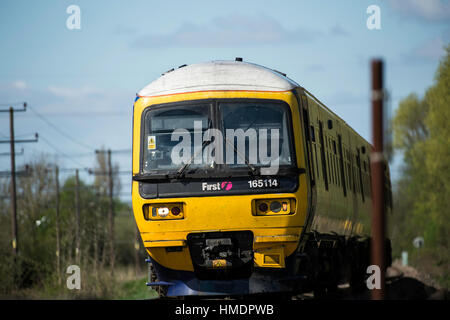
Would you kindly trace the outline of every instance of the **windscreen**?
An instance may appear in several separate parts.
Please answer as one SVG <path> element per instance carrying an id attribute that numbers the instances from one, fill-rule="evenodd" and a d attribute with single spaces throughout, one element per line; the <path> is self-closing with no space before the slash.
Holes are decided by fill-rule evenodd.
<path id="1" fill-rule="evenodd" d="M 146 113 L 145 118 L 144 158 L 144 172 L 149 172 L 157 170 L 170 172 L 178 170 L 182 164 L 175 160 L 174 147 L 178 146 L 180 142 L 180 135 L 176 134 L 181 130 L 187 135 L 191 136 L 193 139 L 185 139 L 182 141 L 187 147 L 180 150 L 176 156 L 179 158 L 188 160 L 193 156 L 189 154 L 189 149 L 194 149 L 194 132 L 195 128 L 199 129 L 198 132 L 202 136 L 211 123 L 210 114 L 210 105 L 206 104 L 193 105 L 191 104 L 185 106 L 181 105 L 151 109 Z M 199 164 L 191 164 L 193 166 Z"/>
<path id="2" fill-rule="evenodd" d="M 290 137 L 290 111 L 288 105 L 280 102 L 266 101 L 242 101 L 216 100 L 208 103 L 200 104 L 192 103 L 166 106 L 150 107 L 144 115 L 145 133 L 143 139 L 144 149 L 143 169 L 144 173 L 150 173 L 154 171 L 168 173 L 184 172 L 188 173 L 202 169 L 210 171 L 230 171 L 254 169 L 256 167 L 268 167 L 293 165 L 292 150 L 292 143 Z"/>
<path id="3" fill-rule="evenodd" d="M 222 125 L 225 133 L 224 137 L 225 145 L 225 163 L 228 168 L 234 168 L 245 167 L 249 163 L 255 166 L 267 166 L 272 161 L 277 161 L 280 166 L 292 164 L 290 140 L 289 139 L 289 126 L 288 121 L 289 109 L 287 105 L 270 102 L 234 102 L 230 103 L 220 103 L 220 107 L 222 118 Z"/>

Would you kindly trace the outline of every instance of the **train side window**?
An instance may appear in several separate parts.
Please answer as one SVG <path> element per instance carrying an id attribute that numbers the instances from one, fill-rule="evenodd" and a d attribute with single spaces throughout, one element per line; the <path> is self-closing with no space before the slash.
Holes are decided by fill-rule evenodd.
<path id="1" fill-rule="evenodd" d="M 337 185 L 335 174 L 334 157 L 334 155 L 330 152 L 329 154 L 330 158 L 331 172 L 332 170 L 333 180 L 333 184 Z"/>
<path id="2" fill-rule="evenodd" d="M 339 166 L 339 158 L 337 155 L 336 160 L 337 169 L 337 174 L 338 178 L 339 186 L 342 187 L 342 178 L 340 174 L 339 173 L 340 169 L 339 168 L 340 164 Z"/>
<path id="3" fill-rule="evenodd" d="M 363 203 L 365 201 L 363 185 L 362 176 L 361 160 L 360 156 L 360 152 L 358 148 L 357 149 L 356 162 L 359 175 L 359 181 L 360 191 Z"/>
<path id="4" fill-rule="evenodd" d="M 353 191 L 352 178 L 351 173 L 351 169 L 349 164 L 347 164 L 348 178 L 348 186 L 350 191 Z"/>
<path id="5" fill-rule="evenodd" d="M 319 121 L 319 132 L 320 148 L 321 156 L 322 168 L 325 185 L 325 188 L 328 192 L 329 187 L 328 186 L 328 177 L 326 167 L 325 151 L 325 147 L 323 133 L 323 125 L 322 121 Z"/>
<path id="6" fill-rule="evenodd" d="M 333 178 L 332 169 L 331 171 L 330 162 L 329 154 L 330 153 L 326 152 L 327 166 L 328 172 L 330 175 L 330 183 L 334 183 Z"/>
<path id="7" fill-rule="evenodd" d="M 334 169 L 336 181 L 336 185 L 338 186 L 340 185 L 338 173 L 337 175 L 337 159 L 335 155 L 333 155 L 334 163 Z"/>
<path id="8" fill-rule="evenodd" d="M 331 181 L 333 185 L 334 183 L 334 176 L 333 172 L 332 159 L 330 155 L 330 152 L 327 152 L 328 166 L 330 174 L 330 181 Z"/>
<path id="9" fill-rule="evenodd" d="M 330 174 L 330 180 L 332 184 L 335 184 L 334 174 L 333 165 L 333 161 L 331 151 L 331 142 L 329 137 L 327 135 L 326 139 L 327 143 L 327 153 L 328 167 L 328 171 Z"/>
<path id="10" fill-rule="evenodd" d="M 317 153 L 317 146 L 315 134 L 315 128 L 312 124 L 311 127 L 311 136 L 313 141 L 314 153 L 316 168 L 317 179 L 318 181 L 320 177 L 319 174 L 319 165 Z"/>
<path id="11" fill-rule="evenodd" d="M 342 184 L 343 192 L 345 198 L 347 195 L 346 184 L 345 180 L 344 161 L 343 153 L 342 148 L 342 139 L 341 135 L 338 135 L 338 147 L 340 163 L 340 167 Z"/>
<path id="12" fill-rule="evenodd" d="M 339 177 L 337 173 L 337 159 L 335 154 L 331 155 L 333 156 L 333 166 L 335 177 L 337 187 L 338 185 L 339 187 Z"/>
<path id="13" fill-rule="evenodd" d="M 350 188 L 352 191 L 352 192 L 356 193 L 355 185 L 354 180 L 352 167 L 353 166 L 349 165 L 350 170 L 349 177 Z"/>
<path id="14" fill-rule="evenodd" d="M 337 162 L 338 160 L 336 154 L 336 147 L 335 142 L 336 141 L 332 140 L 333 152 L 333 157 L 334 171 L 336 183 L 337 186 L 340 186 L 340 181 L 339 177 L 337 173 L 337 167 L 338 163 Z"/>
<path id="15" fill-rule="evenodd" d="M 348 175 L 346 163 L 346 160 L 343 153 L 342 164 L 343 162 L 344 178 L 343 184 L 347 189 L 348 187 Z"/>
<path id="16" fill-rule="evenodd" d="M 350 189 L 354 192 L 356 192 L 354 178 L 353 173 L 352 156 L 350 152 L 348 152 L 348 163 L 349 179 L 349 183 Z"/>
<path id="17" fill-rule="evenodd" d="M 310 126 L 309 115 L 307 109 L 303 108 L 303 116 L 304 128 L 306 136 L 307 144 L 307 150 L 308 154 L 307 159 L 309 169 L 310 177 L 312 185 L 315 185 L 315 179 L 314 175 L 315 171 L 314 166 L 314 160 L 312 148 L 312 140 L 311 131 L 309 130 Z"/>
<path id="18" fill-rule="evenodd" d="M 341 186 L 342 188 L 342 177 L 340 173 L 340 160 L 338 156 L 336 156 L 337 173 L 340 188 Z"/>
<path id="19" fill-rule="evenodd" d="M 317 180 L 321 179 L 320 178 L 319 166 L 318 157 L 317 153 L 318 153 L 317 149 L 317 145 L 315 143 L 314 146 L 315 156 L 316 164 Z"/>

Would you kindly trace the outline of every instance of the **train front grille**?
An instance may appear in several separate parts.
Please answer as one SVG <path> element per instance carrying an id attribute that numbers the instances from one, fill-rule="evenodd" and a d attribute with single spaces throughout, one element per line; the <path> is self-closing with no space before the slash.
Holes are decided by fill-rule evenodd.
<path id="1" fill-rule="evenodd" d="M 190 233 L 187 237 L 187 242 L 189 249 L 196 276 L 200 279 L 230 279 L 247 278 L 251 276 L 253 265 L 253 233 L 250 231 L 232 231 L 228 232 L 212 232 Z"/>

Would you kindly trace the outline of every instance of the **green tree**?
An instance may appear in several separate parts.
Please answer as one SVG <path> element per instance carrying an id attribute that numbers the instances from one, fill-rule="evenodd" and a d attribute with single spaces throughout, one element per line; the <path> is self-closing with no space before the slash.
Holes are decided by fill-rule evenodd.
<path id="1" fill-rule="evenodd" d="M 394 138 L 394 148 L 403 153 L 404 162 L 401 177 L 396 185 L 395 214 L 393 220 L 393 240 L 398 249 L 411 249 L 411 242 L 415 236 L 424 235 L 426 248 L 432 255 L 435 264 L 443 266 L 444 272 L 444 278 L 448 279 L 448 272 L 450 260 L 449 236 L 450 232 L 450 211 L 447 203 L 450 196 L 450 47 L 446 48 L 446 55 L 441 61 L 435 76 L 435 83 L 426 91 L 425 96 L 421 99 L 413 93 L 401 101 L 392 123 Z"/>

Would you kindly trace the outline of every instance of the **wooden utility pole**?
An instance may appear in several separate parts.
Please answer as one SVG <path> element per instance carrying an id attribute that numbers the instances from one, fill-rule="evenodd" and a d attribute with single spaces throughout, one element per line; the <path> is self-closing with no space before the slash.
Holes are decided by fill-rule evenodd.
<path id="1" fill-rule="evenodd" d="M 91 202 L 89 205 L 90 209 L 91 214 L 92 212 L 93 218 L 93 228 L 94 226 L 93 233 L 94 240 L 93 238 L 94 244 L 94 270 L 96 277 L 98 274 L 98 267 L 99 261 L 98 263 L 99 257 L 98 251 L 99 246 L 98 242 L 98 225 L 97 220 L 98 222 L 97 215 L 97 209 L 96 207 L 94 211 L 94 204 L 93 206 Z"/>
<path id="2" fill-rule="evenodd" d="M 56 215 L 55 219 L 56 237 L 56 265 L 58 281 L 58 284 L 61 284 L 61 262 L 60 241 L 60 228 L 59 224 L 60 210 L 60 196 L 59 175 L 59 169 L 57 165 L 55 168 L 55 172 L 56 194 Z"/>
<path id="3" fill-rule="evenodd" d="M 77 168 L 75 171 L 75 183 L 76 181 L 75 190 L 75 200 L 76 222 L 76 231 L 75 229 L 76 241 L 75 253 L 76 261 L 77 265 L 80 265 L 80 205 L 79 184 L 79 171 Z"/>
<path id="4" fill-rule="evenodd" d="M 11 191 L 10 189 L 11 197 L 11 208 L 12 230 L 12 243 L 13 253 L 15 256 L 19 253 L 18 240 L 17 213 L 16 183 L 15 160 L 15 144 L 14 137 L 15 139 L 14 132 L 14 110 L 11 106 L 9 109 L 10 121 L 10 142 L 11 164 Z"/>
<path id="5" fill-rule="evenodd" d="M 385 296 L 385 252 L 386 248 L 385 239 L 385 217 L 384 194 L 384 172 L 385 160 L 383 154 L 383 68 L 383 62 L 380 60 L 372 60 L 371 66 L 372 78 L 372 126 L 373 148 L 371 155 L 372 193 L 372 228 L 371 251 L 371 264 L 380 267 L 380 289 L 372 289 L 372 300 L 382 300 Z"/>
<path id="6" fill-rule="evenodd" d="M 10 143 L 11 170 L 10 174 L 11 178 L 10 192 L 11 212 L 11 225 L 12 251 L 14 256 L 17 256 L 19 253 L 19 238 L 18 234 L 17 211 L 16 181 L 15 150 L 15 143 L 36 142 L 38 137 L 36 133 L 35 139 L 31 140 L 15 140 L 14 129 L 14 112 L 22 112 L 26 111 L 27 104 L 23 102 L 23 109 L 15 109 L 11 106 L 7 109 L 0 110 L 0 112 L 9 112 L 10 128 L 10 139 L 0 141 L 0 143 Z"/>
<path id="7" fill-rule="evenodd" d="M 111 149 L 108 149 L 107 153 L 108 155 L 108 172 L 109 194 L 109 230 L 110 240 L 109 238 L 110 246 L 110 258 L 111 274 L 114 275 L 115 253 L 114 238 L 115 240 L 114 233 L 114 213 L 113 190 L 113 177 L 112 173 L 111 154 Z"/>

